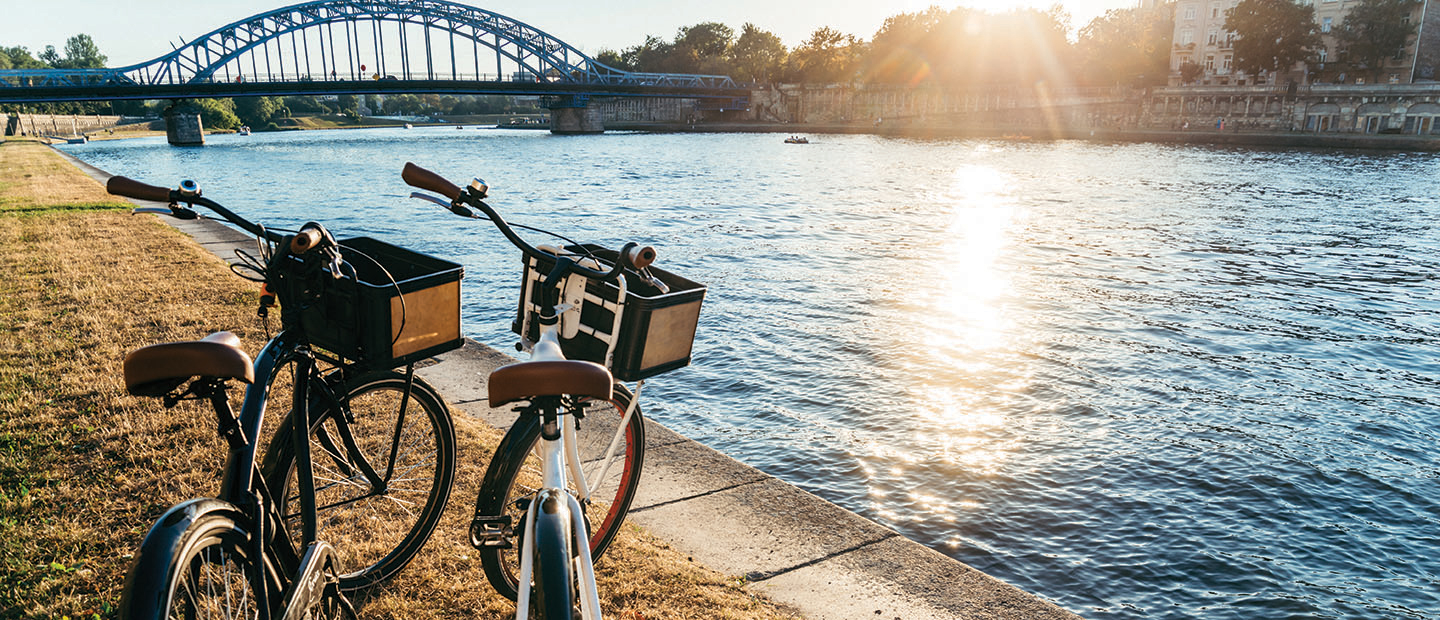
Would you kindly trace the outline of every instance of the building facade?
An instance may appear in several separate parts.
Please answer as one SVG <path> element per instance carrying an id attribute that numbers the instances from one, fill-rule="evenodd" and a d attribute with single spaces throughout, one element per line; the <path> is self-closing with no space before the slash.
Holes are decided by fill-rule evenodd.
<path id="1" fill-rule="evenodd" d="M 1171 71 L 1170 84 L 1229 85 L 1302 83 L 1349 84 L 1381 83 L 1386 84 L 1406 84 L 1440 79 L 1440 0 L 1424 0 L 1418 3 L 1406 21 L 1417 25 L 1417 31 L 1403 50 L 1378 70 L 1366 68 L 1358 71 L 1346 57 L 1334 34 L 1359 0 L 1299 0 L 1301 4 L 1312 7 L 1322 43 L 1311 62 L 1298 65 L 1290 72 L 1278 75 L 1250 76 L 1234 68 L 1233 35 L 1226 30 L 1225 12 L 1239 4 L 1239 0 L 1177 0 L 1170 66 Z"/>
<path id="2" fill-rule="evenodd" d="M 1246 75 L 1233 69 L 1233 36 L 1225 30 L 1225 12 L 1238 4 L 1239 0 L 1180 0 L 1175 5 L 1175 28 L 1172 40 L 1171 66 L 1171 84 L 1194 83 L 1219 85 L 1244 84 L 1250 81 Z"/>

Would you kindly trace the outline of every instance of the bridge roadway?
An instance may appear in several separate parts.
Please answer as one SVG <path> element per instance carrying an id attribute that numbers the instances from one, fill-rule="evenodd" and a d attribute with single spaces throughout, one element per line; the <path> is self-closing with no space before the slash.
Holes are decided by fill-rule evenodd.
<path id="1" fill-rule="evenodd" d="M 647 423 L 645 469 L 629 519 L 701 564 L 725 574 L 745 577 L 749 587 L 811 620 L 938 620 L 983 618 L 989 620 L 1079 620 L 1079 616 L 910 540 L 893 531 L 682 436 L 652 420 Z M 488 408 L 484 378 L 497 366 L 514 362 L 514 358 L 468 339 L 465 347 L 434 358 L 439 362 L 418 370 L 457 410 L 504 430 L 514 418 L 513 411 Z M 162 217 L 221 259 L 234 261 L 234 249 L 253 247 L 253 239 L 213 220 L 182 221 Z M 111 175 L 60 152 L 63 156 L 103 185 Z"/>
<path id="2" fill-rule="evenodd" d="M 113 84 L 91 85 L 60 84 L 43 86 L 4 86 L 5 74 L 0 70 L 0 103 L 37 103 L 48 102 L 211 98 L 258 96 L 405 94 L 417 94 L 552 96 L 572 99 L 596 96 L 643 97 L 673 97 L 733 100 L 741 110 L 751 91 L 737 86 L 716 88 L 665 84 L 661 79 L 651 83 L 631 82 L 611 84 L 568 81 L 535 81 L 482 79 L 468 80 L 446 79 L 280 80 L 212 81 L 150 84 Z"/>

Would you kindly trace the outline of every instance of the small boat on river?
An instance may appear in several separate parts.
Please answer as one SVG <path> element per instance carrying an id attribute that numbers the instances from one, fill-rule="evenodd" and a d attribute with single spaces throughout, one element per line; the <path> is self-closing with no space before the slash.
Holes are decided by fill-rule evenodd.
<path id="1" fill-rule="evenodd" d="M 786 144 L 809 144 L 808 138 L 797 136 L 792 136 L 784 140 Z"/>

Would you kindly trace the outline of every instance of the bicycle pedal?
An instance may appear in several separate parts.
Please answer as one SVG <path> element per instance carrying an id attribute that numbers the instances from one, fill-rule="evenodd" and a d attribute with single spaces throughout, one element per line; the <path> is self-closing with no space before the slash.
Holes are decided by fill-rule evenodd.
<path id="1" fill-rule="evenodd" d="M 470 529 L 470 544 L 477 549 L 509 549 L 514 547 L 512 542 L 514 535 L 510 515 L 500 516 L 477 516 L 473 518 Z"/>

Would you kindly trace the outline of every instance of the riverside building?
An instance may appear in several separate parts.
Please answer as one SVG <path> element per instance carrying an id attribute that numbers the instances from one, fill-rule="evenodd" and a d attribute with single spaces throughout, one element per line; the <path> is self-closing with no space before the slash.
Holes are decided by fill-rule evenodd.
<path id="1" fill-rule="evenodd" d="M 1369 68 L 1358 69 L 1348 62 L 1334 34 L 1350 11 L 1361 2 L 1357 0 L 1301 0 L 1302 4 L 1311 6 L 1323 42 L 1310 63 L 1300 63 L 1287 73 L 1253 76 L 1234 68 L 1233 35 L 1226 29 L 1225 12 L 1238 4 L 1238 0 L 1180 0 L 1175 4 L 1174 27 L 1170 65 L 1170 84 L 1231 85 L 1300 83 L 1363 84 L 1378 82 L 1382 84 L 1402 84 L 1435 81 L 1440 70 L 1440 0 L 1423 0 L 1417 3 L 1405 22 L 1417 24 L 1417 31 L 1398 55 L 1387 60 L 1379 72 Z"/>

